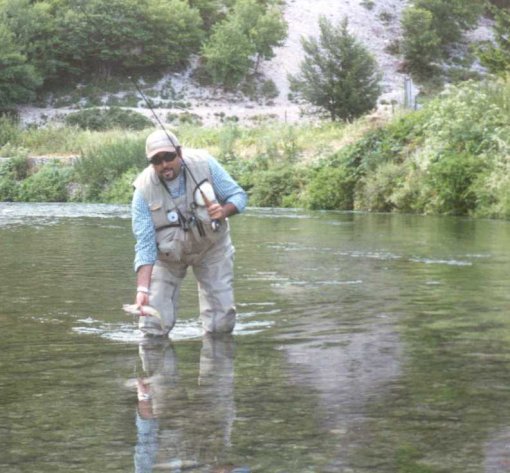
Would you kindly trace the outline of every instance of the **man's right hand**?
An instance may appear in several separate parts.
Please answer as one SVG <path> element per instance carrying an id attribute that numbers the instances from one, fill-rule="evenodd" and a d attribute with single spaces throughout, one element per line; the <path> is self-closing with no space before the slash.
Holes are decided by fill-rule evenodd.
<path id="1" fill-rule="evenodd" d="M 149 305 L 149 296 L 147 293 L 143 292 L 137 292 L 135 302 L 138 307 L 143 307 L 141 306 Z"/>

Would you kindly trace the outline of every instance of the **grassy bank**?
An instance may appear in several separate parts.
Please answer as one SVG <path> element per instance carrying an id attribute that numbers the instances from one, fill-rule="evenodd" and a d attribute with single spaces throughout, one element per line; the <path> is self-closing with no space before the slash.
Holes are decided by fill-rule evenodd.
<path id="1" fill-rule="evenodd" d="M 325 209 L 386 211 L 464 215 L 499 218 L 510 218 L 510 84 L 509 80 L 484 83 L 467 82 L 458 87 L 452 87 L 418 111 L 396 115 L 385 121 L 371 121 L 368 116 L 351 124 L 323 123 L 315 126 L 269 123 L 247 128 L 234 124 L 213 128 L 184 125 L 175 130 L 185 146 L 206 148 L 217 157 L 250 194 L 250 205 Z M 129 202 L 133 177 L 146 165 L 143 157 L 144 139 L 150 130 L 134 131 L 113 130 L 101 132 L 86 131 L 73 127 L 50 127 L 24 130 L 4 118 L 0 123 L 0 156 L 14 157 L 0 166 L 0 200 L 51 201 Z M 76 154 L 81 156 L 73 167 L 54 163 L 34 169 L 28 168 L 26 156 L 39 154 Z"/>

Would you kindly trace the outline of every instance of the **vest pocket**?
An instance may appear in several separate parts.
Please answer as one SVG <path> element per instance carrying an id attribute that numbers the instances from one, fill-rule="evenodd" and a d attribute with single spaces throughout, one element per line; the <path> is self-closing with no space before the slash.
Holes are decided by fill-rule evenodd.
<path id="1" fill-rule="evenodd" d="M 173 227 L 168 227 L 157 230 L 156 235 L 158 250 L 166 256 L 166 259 L 177 262 L 181 261 L 184 254 L 186 234 L 180 226 L 171 226 Z"/>

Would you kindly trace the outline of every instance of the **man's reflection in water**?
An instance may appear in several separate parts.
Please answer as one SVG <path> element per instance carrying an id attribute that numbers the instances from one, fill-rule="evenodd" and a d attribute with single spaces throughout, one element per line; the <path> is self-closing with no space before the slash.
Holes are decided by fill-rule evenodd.
<path id="1" fill-rule="evenodd" d="M 137 381 L 138 404 L 136 418 L 138 437 L 135 452 L 135 473 L 148 473 L 154 470 L 177 471 L 188 469 L 218 473 L 248 473 L 250 469 L 230 465 L 224 460 L 231 443 L 231 435 L 235 412 L 233 393 L 234 374 L 233 367 L 233 357 L 234 347 L 232 335 L 206 334 L 202 341 L 198 382 L 187 390 L 179 380 L 175 351 L 169 340 L 162 341 L 144 340 L 139 347 L 141 369 Z"/>

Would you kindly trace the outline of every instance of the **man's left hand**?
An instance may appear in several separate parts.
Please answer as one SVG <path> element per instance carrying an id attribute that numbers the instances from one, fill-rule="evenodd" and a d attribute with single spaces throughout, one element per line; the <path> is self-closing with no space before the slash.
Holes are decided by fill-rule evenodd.
<path id="1" fill-rule="evenodd" d="M 217 203 L 213 203 L 206 209 L 208 210 L 208 214 L 212 221 L 213 220 L 224 220 L 226 217 L 225 212 L 221 204 Z"/>

